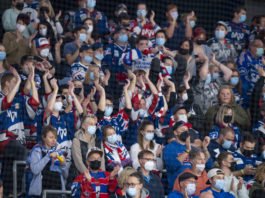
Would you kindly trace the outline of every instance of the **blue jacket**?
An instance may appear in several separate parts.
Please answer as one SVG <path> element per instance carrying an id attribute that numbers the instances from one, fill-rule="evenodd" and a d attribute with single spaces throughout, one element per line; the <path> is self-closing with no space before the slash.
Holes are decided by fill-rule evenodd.
<path id="1" fill-rule="evenodd" d="M 210 187 L 207 188 L 201 191 L 201 193 L 209 191 L 212 191 L 213 197 L 216 198 L 235 198 L 235 196 L 228 192 L 224 192 L 222 189 L 220 192 L 218 192 L 214 190 Z"/>
<path id="2" fill-rule="evenodd" d="M 175 180 L 179 174 L 183 172 L 186 168 L 191 168 L 191 164 L 187 158 L 183 163 L 178 160 L 177 157 L 185 152 L 186 148 L 186 146 L 179 143 L 175 141 L 174 141 L 167 145 L 166 145 L 163 151 L 163 158 L 166 170 L 167 170 L 167 174 L 169 185 L 170 190 L 172 190 L 174 183 Z"/>
<path id="3" fill-rule="evenodd" d="M 170 193 L 168 197 L 169 198 L 184 198 L 184 195 L 181 193 L 177 191 L 174 191 Z M 189 198 L 200 198 L 197 196 L 189 196 Z"/>

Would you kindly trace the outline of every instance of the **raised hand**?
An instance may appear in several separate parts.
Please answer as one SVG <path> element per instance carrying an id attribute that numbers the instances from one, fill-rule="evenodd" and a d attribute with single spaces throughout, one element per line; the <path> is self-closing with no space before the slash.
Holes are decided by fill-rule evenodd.
<path id="1" fill-rule="evenodd" d="M 150 22 L 153 24 L 155 24 L 154 17 L 155 19 L 155 13 L 152 9 L 150 17 Z"/>
<path id="2" fill-rule="evenodd" d="M 125 92 L 126 91 L 127 91 L 130 85 L 130 82 L 127 78 L 126 83 L 123 88 Z"/>
<path id="3" fill-rule="evenodd" d="M 68 91 L 70 95 L 70 96 L 74 96 L 75 95 L 74 90 L 74 83 L 71 81 L 69 81 L 68 84 L 69 86 Z"/>
<path id="4" fill-rule="evenodd" d="M 204 141 L 203 139 L 202 145 L 204 149 L 207 149 L 209 144 L 210 144 L 210 137 L 209 136 L 205 136 Z"/>
<path id="5" fill-rule="evenodd" d="M 59 21 L 60 18 L 62 14 L 62 11 L 60 9 L 58 13 L 55 17 L 55 20 L 58 21 Z"/>
<path id="6" fill-rule="evenodd" d="M 58 87 L 57 80 L 56 79 L 52 79 L 50 82 L 51 86 L 53 89 L 53 90 L 58 91 L 59 88 Z"/>

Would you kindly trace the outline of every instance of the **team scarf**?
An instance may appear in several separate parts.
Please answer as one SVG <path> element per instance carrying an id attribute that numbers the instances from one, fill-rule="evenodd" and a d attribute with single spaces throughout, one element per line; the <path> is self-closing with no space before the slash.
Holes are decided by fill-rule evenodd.
<path id="1" fill-rule="evenodd" d="M 103 144 L 104 148 L 106 157 L 107 157 L 108 163 L 117 162 L 121 162 L 127 159 L 130 159 L 130 156 L 127 150 L 121 141 L 118 141 L 114 144 L 112 144 L 106 141 L 105 140 Z M 116 150 L 118 154 L 118 155 L 113 151 Z"/>

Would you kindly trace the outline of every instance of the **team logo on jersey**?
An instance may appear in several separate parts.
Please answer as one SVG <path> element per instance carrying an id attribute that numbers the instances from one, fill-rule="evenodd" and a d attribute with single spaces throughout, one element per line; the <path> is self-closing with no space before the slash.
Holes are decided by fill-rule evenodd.
<path id="1" fill-rule="evenodd" d="M 15 104 L 15 109 L 19 109 L 20 108 L 20 104 L 18 103 Z"/>

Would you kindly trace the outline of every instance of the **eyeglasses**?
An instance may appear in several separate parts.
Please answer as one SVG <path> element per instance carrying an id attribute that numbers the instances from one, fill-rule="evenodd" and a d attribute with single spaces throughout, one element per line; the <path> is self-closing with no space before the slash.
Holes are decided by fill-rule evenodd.
<path id="1" fill-rule="evenodd" d="M 126 183 L 126 185 L 125 183 L 126 187 L 133 187 L 134 189 L 135 186 L 141 184 L 139 183 Z"/>

